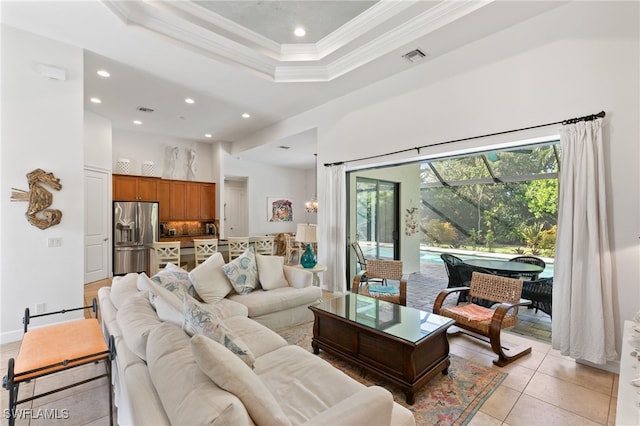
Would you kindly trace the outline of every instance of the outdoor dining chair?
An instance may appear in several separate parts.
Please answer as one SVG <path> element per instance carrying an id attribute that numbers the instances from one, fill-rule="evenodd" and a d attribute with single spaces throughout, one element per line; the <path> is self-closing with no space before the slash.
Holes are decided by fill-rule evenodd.
<path id="1" fill-rule="evenodd" d="M 530 256 L 527 255 L 523 256 L 519 256 L 509 259 L 509 261 L 516 262 L 526 263 L 536 265 L 542 267 L 543 269 L 546 267 L 546 263 L 541 259 L 535 256 Z M 537 280 L 540 275 L 536 273 L 534 274 L 520 273 L 519 276 L 523 279 L 533 280 Z"/>

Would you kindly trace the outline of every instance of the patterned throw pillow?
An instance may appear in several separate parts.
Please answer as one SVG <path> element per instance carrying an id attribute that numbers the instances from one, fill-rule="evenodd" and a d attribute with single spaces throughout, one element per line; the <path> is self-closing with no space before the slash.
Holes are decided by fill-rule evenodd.
<path id="1" fill-rule="evenodd" d="M 169 263 L 161 270 L 158 273 L 151 277 L 151 279 L 173 293 L 177 295 L 179 299 L 183 298 L 184 294 L 186 294 L 197 299 L 200 299 L 189 277 L 189 273 L 176 265 Z"/>
<path id="2" fill-rule="evenodd" d="M 222 267 L 223 271 L 231 283 L 235 291 L 239 294 L 247 294 L 254 290 L 258 284 L 258 277 L 254 248 L 251 247 L 237 258 Z"/>
<path id="3" fill-rule="evenodd" d="M 203 307 L 199 302 L 188 296 L 184 298 L 184 319 L 183 328 L 188 335 L 192 336 L 196 334 L 203 335 L 219 343 L 236 355 L 251 368 L 253 369 L 255 361 L 255 357 L 242 339 L 234 335 L 232 331 L 214 314 Z"/>

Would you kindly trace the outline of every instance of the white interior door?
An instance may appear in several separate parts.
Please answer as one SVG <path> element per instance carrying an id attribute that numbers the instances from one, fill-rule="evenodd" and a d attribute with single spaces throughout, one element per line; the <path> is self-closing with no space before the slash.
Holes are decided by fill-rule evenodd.
<path id="1" fill-rule="evenodd" d="M 109 173 L 95 170 L 85 169 L 85 236 L 84 240 L 85 248 L 85 257 L 84 261 L 85 269 L 85 284 L 107 278 L 109 274 L 109 228 L 111 217 L 111 212 L 109 188 L 110 184 Z"/>
<path id="2" fill-rule="evenodd" d="M 225 180 L 224 187 L 224 223 L 225 237 L 235 237 L 248 236 L 248 224 L 246 188 L 246 180 Z"/>

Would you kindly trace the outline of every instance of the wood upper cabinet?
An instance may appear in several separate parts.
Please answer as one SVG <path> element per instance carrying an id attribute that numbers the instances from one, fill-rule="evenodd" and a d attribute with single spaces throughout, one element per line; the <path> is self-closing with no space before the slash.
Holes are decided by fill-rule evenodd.
<path id="1" fill-rule="evenodd" d="M 158 178 L 123 175 L 117 175 L 113 174 L 113 200 L 120 201 L 158 201 L 158 186 L 160 179 Z"/>
<path id="2" fill-rule="evenodd" d="M 189 182 L 187 185 L 187 195 L 186 199 L 187 205 L 187 215 L 189 219 L 202 221 L 215 219 L 215 184 L 211 183 L 193 182 Z"/>
<path id="3" fill-rule="evenodd" d="M 160 221 L 180 220 L 201 221 L 213 221 L 215 218 L 215 183 L 210 183 L 172 180 L 161 180 L 158 187 L 158 191 L 160 204 Z"/>
<path id="4" fill-rule="evenodd" d="M 168 221 L 172 219 L 171 214 L 171 181 L 161 180 L 158 185 L 159 216 L 161 222 Z"/>

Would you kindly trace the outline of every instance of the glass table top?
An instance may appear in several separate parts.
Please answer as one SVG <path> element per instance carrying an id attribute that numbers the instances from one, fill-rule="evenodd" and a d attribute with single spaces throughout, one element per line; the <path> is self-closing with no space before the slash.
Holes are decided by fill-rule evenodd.
<path id="1" fill-rule="evenodd" d="M 333 299 L 322 301 L 316 308 L 326 312 L 411 342 L 415 343 L 435 332 L 454 323 L 452 319 L 435 314 L 358 294 L 349 293 Z"/>

